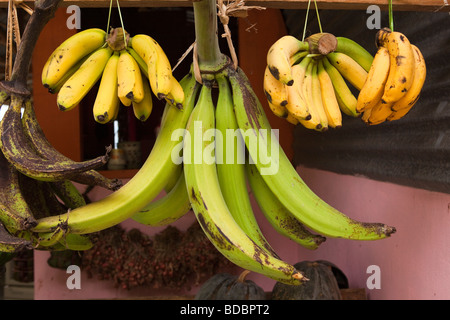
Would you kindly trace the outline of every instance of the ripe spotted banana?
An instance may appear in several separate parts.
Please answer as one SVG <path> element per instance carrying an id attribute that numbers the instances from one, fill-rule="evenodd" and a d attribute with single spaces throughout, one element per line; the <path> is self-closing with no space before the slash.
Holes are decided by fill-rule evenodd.
<path id="1" fill-rule="evenodd" d="M 148 76 L 152 90 L 155 95 L 158 99 L 163 99 L 170 93 L 172 86 L 172 71 L 170 63 L 166 55 L 156 40 L 147 35 L 139 34 L 134 36 L 130 40 L 130 46 L 143 60 L 146 64 L 148 69 Z"/>
<path id="2" fill-rule="evenodd" d="M 303 96 L 308 107 L 309 112 L 311 116 L 311 118 L 307 120 L 305 119 L 298 119 L 300 123 L 306 128 L 318 131 L 321 131 L 327 128 L 327 126 L 323 127 L 325 119 L 320 116 L 320 111 L 316 105 L 313 96 L 313 78 L 312 73 L 315 62 L 311 61 L 308 65 L 306 69 L 302 86 Z"/>
<path id="3" fill-rule="evenodd" d="M 42 70 L 42 82 L 44 86 L 51 89 L 56 87 L 58 83 L 69 71 L 75 65 L 86 56 L 90 54 L 104 45 L 106 40 L 106 32 L 100 29 L 92 28 L 77 33 L 66 40 L 54 50 L 48 59 Z"/>
<path id="4" fill-rule="evenodd" d="M 151 113 L 153 109 L 153 105 L 152 92 L 149 83 L 147 79 L 144 75 L 141 75 L 142 79 L 142 82 L 144 90 L 144 96 L 141 102 L 132 102 L 133 112 L 136 118 L 143 122 L 147 120 L 151 114 Z"/>
<path id="5" fill-rule="evenodd" d="M 293 85 L 294 81 L 292 77 L 291 70 L 291 59 L 297 52 L 302 51 L 307 51 L 309 47 L 308 43 L 301 41 L 294 37 L 290 35 L 286 35 L 277 40 L 269 49 L 267 55 L 267 66 L 269 67 L 270 71 L 275 78 L 276 79 L 289 86 Z"/>
<path id="6" fill-rule="evenodd" d="M 110 57 L 104 69 L 93 107 L 93 116 L 95 121 L 102 124 L 110 122 L 117 112 L 120 105 L 120 101 L 118 95 L 117 74 L 117 70 L 119 59 L 119 53 L 115 52 Z"/>
<path id="7" fill-rule="evenodd" d="M 74 74 L 66 81 L 57 94 L 57 104 L 60 110 L 65 111 L 69 111 L 76 107 L 85 96 L 100 78 L 109 59 L 113 52 L 109 47 L 99 49 L 92 53 Z"/>
<path id="8" fill-rule="evenodd" d="M 147 159 L 133 178 L 118 190 L 98 201 L 90 203 L 82 207 L 74 209 L 67 213 L 39 219 L 37 225 L 33 230 L 37 232 L 48 232 L 55 228 L 60 221 L 66 221 L 68 232 L 78 234 L 86 234 L 106 229 L 131 217 L 154 199 L 165 187 L 168 179 L 177 167 L 172 158 L 172 150 L 180 143 L 171 136 L 174 131 L 185 128 L 194 103 L 198 87 L 194 76 L 190 73 L 181 80 L 187 98 L 184 112 L 169 104 L 166 104 L 166 111 L 161 128 L 151 152 Z"/>
<path id="9" fill-rule="evenodd" d="M 274 113 L 279 117 L 283 117 L 287 114 L 285 106 L 288 102 L 287 86 L 274 78 L 269 69 L 266 65 L 263 83 L 263 87 L 264 91 L 267 101 L 275 107 Z M 277 109 L 280 112 L 275 113 Z"/>
<path id="10" fill-rule="evenodd" d="M 323 61 L 321 58 L 318 62 L 318 77 L 320 85 L 320 89 L 324 110 L 327 116 L 328 126 L 334 128 L 338 128 L 342 126 L 342 114 L 337 100 L 332 81 L 330 77 L 326 71 L 323 65 Z"/>
<path id="11" fill-rule="evenodd" d="M 328 123 L 328 119 L 323 102 L 322 97 L 320 82 L 318 75 L 318 61 L 314 61 L 313 67 L 311 73 L 311 77 L 312 91 L 311 93 L 312 97 L 312 101 L 315 109 L 316 109 L 320 119 L 321 128 L 320 131 L 324 131 L 328 129 L 329 125 Z"/>
<path id="12" fill-rule="evenodd" d="M 426 76 L 426 66 L 424 58 L 421 52 L 417 46 L 411 45 L 413 49 L 415 63 L 415 67 L 414 76 L 413 82 L 407 93 L 399 100 L 395 102 L 392 106 L 392 111 L 399 111 L 405 109 L 411 109 L 416 102 L 419 98 L 422 88 L 425 82 Z"/>
<path id="13" fill-rule="evenodd" d="M 389 75 L 386 82 L 384 92 L 382 99 L 385 103 L 394 103 L 401 99 L 411 87 L 414 80 L 415 64 L 414 53 L 411 45 L 407 37 L 402 33 L 395 31 L 391 31 L 384 35 L 383 40 L 380 40 L 381 45 L 388 49 L 390 57 L 390 66 Z"/>
<path id="14" fill-rule="evenodd" d="M 385 85 L 389 74 L 390 62 L 390 58 L 389 54 L 388 49 L 384 47 L 380 47 L 375 55 L 372 65 L 368 72 L 367 79 L 364 85 L 361 89 L 358 96 L 357 101 L 357 111 L 361 113 L 366 110 L 373 108 L 381 99 L 384 92 Z"/>
<path id="15" fill-rule="evenodd" d="M 141 102 L 144 97 L 144 90 L 142 78 L 139 66 L 135 59 L 131 55 L 127 50 L 121 50 L 117 66 L 117 93 L 120 100 L 125 106 L 131 106 L 132 102 Z"/>
<path id="16" fill-rule="evenodd" d="M 395 228 L 381 223 L 374 223 L 358 222 L 335 209 L 320 198 L 305 184 L 278 143 L 277 139 L 270 134 L 264 135 L 264 140 L 258 139 L 264 145 L 263 150 L 270 150 L 270 154 L 263 158 L 266 162 L 261 161 L 259 153 L 255 148 L 247 148 L 264 180 L 275 195 L 296 218 L 306 226 L 324 236 L 334 237 L 358 240 L 374 240 L 386 238 L 395 232 Z M 236 116 L 240 129 L 253 135 L 257 140 L 262 129 L 271 131 L 270 124 L 257 97 L 244 73 L 240 69 L 236 71 L 228 69 L 229 78 L 232 85 Z M 251 139 L 247 139 L 246 143 L 248 147 Z M 267 162 L 267 158 L 272 161 Z"/>
<path id="17" fill-rule="evenodd" d="M 214 130 L 215 122 L 215 107 L 213 103 L 210 85 L 204 80 L 200 96 L 187 125 L 187 130 L 184 142 L 184 170 L 188 194 L 197 220 L 208 238 L 218 250 L 233 263 L 245 269 L 263 274 L 268 277 L 291 284 L 299 284 L 303 275 L 292 266 L 267 254 L 265 250 L 257 245 L 246 235 L 233 218 L 223 197 L 218 178 L 213 151 L 209 146 L 214 145 L 214 136 L 210 136 L 212 141 L 204 141 L 204 134 L 210 130 Z M 197 150 L 186 156 L 186 152 L 195 148 Z"/>
<path id="18" fill-rule="evenodd" d="M 308 103 L 304 95 L 303 91 L 304 81 L 306 73 L 306 70 L 311 61 L 311 57 L 305 57 L 301 62 L 297 64 L 292 66 L 291 70 L 294 81 L 294 85 L 288 87 L 288 102 L 286 108 L 292 116 L 293 116 L 298 120 L 310 120 L 312 116 L 312 111 L 309 110 Z"/>

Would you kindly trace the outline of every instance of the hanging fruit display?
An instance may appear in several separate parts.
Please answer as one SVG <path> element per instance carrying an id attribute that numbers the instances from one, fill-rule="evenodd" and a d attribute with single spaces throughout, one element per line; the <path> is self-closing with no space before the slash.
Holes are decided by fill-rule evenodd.
<path id="1" fill-rule="evenodd" d="M 342 126 L 342 114 L 355 118 L 360 118 L 369 125 L 376 125 L 386 121 L 398 120 L 407 114 L 418 99 L 426 78 L 426 65 L 419 48 L 410 43 L 406 35 L 388 28 L 383 28 L 376 35 L 377 52 L 374 57 L 358 43 L 346 37 L 336 37 L 332 34 L 321 32 L 302 40 L 290 35 L 283 36 L 272 44 L 267 54 L 267 64 L 264 77 L 264 90 L 270 110 L 276 115 L 295 125 L 300 124 L 306 128 L 322 132 L 330 128 L 338 128 Z"/>
<path id="2" fill-rule="evenodd" d="M 0 219 L 5 228 L 0 230 L 0 251 L 13 252 L 27 246 L 42 250 L 90 250 L 96 245 L 90 235 L 114 227 L 128 219 L 150 226 L 167 226 L 192 210 L 203 233 L 217 252 L 235 265 L 288 285 L 299 285 L 307 281 L 304 272 L 279 255 L 262 232 L 255 215 L 258 208 L 251 204 L 249 191 L 254 194 L 263 215 L 276 231 L 306 248 L 314 250 L 328 237 L 362 241 L 372 241 L 388 238 L 396 231 L 395 227 L 379 222 L 359 221 L 333 207 L 315 193 L 304 181 L 282 148 L 249 80 L 238 64 L 220 50 L 217 32 L 217 9 L 215 0 L 203 0 L 193 2 L 196 38 L 190 71 L 178 81 L 174 78 L 169 60 L 155 39 L 143 34 L 129 36 L 123 28 L 114 29 L 108 34 L 98 28 L 80 32 L 63 42 L 49 58 L 42 72 L 42 84 L 57 95 L 57 104 L 61 111 L 72 110 L 99 80 L 100 82 L 93 107 L 94 121 L 107 123 L 116 117 L 118 105 L 132 107 L 137 118 L 144 121 L 150 116 L 152 105 L 150 92 L 157 98 L 166 102 L 159 132 L 146 161 L 129 181 L 100 200 L 87 203 L 73 185 L 74 181 L 94 185 L 110 186 L 112 182 L 97 176 L 95 169 L 109 160 L 107 156 L 79 163 L 62 158 L 45 139 L 34 116 L 32 98 L 7 91 L 2 92 L 3 102 L 10 104 L 0 125 L 0 148 L 4 156 L 0 179 L 3 185 L 14 184 L 18 188 L 2 188 Z M 362 48 L 347 38 L 321 33 L 302 41 L 289 36 L 283 37 L 268 52 L 267 69 L 264 80 L 266 95 L 276 113 L 308 128 L 320 131 L 341 126 L 341 112 L 357 117 L 357 99 L 344 81 L 349 81 L 356 90 L 363 90 L 374 59 Z M 169 248 L 152 246 L 151 254 L 166 262 L 180 256 Z M 35 188 L 39 199 L 25 198 L 26 188 Z M 161 275 L 160 284 L 169 283 L 168 274 L 154 271 L 151 276 Z M 380 39 L 390 50 L 390 32 Z M 392 103 L 399 95 L 388 94 L 383 99 Z M 36 206 L 46 209 L 39 216 L 34 213 Z M 19 186 L 19 176 L 26 176 L 27 180 Z M 32 14 L 31 22 L 42 18 Z M 116 262 L 102 267 L 118 267 Z M 164 191 L 164 197 L 155 200 Z M 21 117 L 22 107 L 26 114 Z"/>

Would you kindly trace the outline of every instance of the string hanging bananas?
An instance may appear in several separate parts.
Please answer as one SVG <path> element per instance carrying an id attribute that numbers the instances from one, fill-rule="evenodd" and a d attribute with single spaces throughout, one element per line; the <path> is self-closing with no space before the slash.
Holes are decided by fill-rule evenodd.
<path id="1" fill-rule="evenodd" d="M 376 41 L 378 49 L 375 55 L 373 63 L 368 73 L 367 80 L 360 92 L 357 105 L 358 109 L 363 113 L 362 120 L 369 125 L 375 125 L 389 121 L 397 120 L 403 117 L 408 113 L 418 100 L 426 78 L 426 66 L 424 58 L 419 48 L 410 42 L 408 38 L 403 34 L 397 31 L 393 31 L 387 28 L 383 28 L 376 34 Z"/>
<path id="2" fill-rule="evenodd" d="M 120 105 L 128 107 L 133 107 L 135 116 L 141 121 L 145 121 L 149 118 L 153 106 L 152 93 L 159 99 L 164 99 L 182 109 L 184 104 L 184 92 L 178 80 L 173 76 L 170 62 L 162 48 L 157 41 L 147 35 L 139 34 L 132 37 L 120 28 L 111 29 L 109 34 L 99 28 L 91 28 L 78 33 L 69 38 L 56 48 L 45 64 L 42 71 L 42 83 L 52 93 L 57 95 L 57 104 L 60 110 L 67 111 L 76 108 L 89 91 L 93 89 L 96 83 L 100 83 L 93 109 L 93 116 L 95 121 L 102 124 L 108 123 L 114 120 L 119 110 Z"/>
<path id="3" fill-rule="evenodd" d="M 329 128 L 338 128 L 342 126 L 342 114 L 357 118 L 362 114 L 357 109 L 357 92 L 362 89 L 374 57 L 360 45 L 354 41 L 345 37 L 337 37 L 328 33 L 312 34 L 303 42 L 291 36 L 283 36 L 272 45 L 267 54 L 267 64 L 264 79 L 264 90 L 270 110 L 277 116 L 285 119 L 295 125 L 300 124 L 309 129 L 321 132 L 325 131 Z"/>

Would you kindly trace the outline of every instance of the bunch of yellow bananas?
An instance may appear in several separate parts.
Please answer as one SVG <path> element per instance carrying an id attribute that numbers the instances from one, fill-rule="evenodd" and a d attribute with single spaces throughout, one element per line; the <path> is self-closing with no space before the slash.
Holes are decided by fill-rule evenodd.
<path id="1" fill-rule="evenodd" d="M 107 123 L 113 121 L 117 116 L 121 104 L 125 106 L 132 106 L 136 117 L 142 121 L 147 120 L 153 109 L 152 90 L 157 99 L 165 99 L 182 108 L 184 100 L 183 91 L 177 80 L 173 77 L 170 63 L 165 53 L 159 44 L 154 39 L 147 35 L 139 34 L 131 38 L 120 28 L 112 29 L 108 36 L 102 29 L 92 28 L 77 33 L 63 42 L 50 56 L 42 71 L 42 83 L 52 93 L 57 93 L 57 103 L 60 110 L 66 111 L 75 108 L 99 80 L 99 87 L 93 107 L 93 115 L 96 122 Z"/>
<path id="2" fill-rule="evenodd" d="M 405 35 L 399 32 L 384 28 L 377 33 L 377 42 L 378 49 L 376 53 L 366 81 L 359 94 L 357 104 L 357 110 L 362 113 L 362 120 L 371 125 L 375 125 L 388 121 L 398 120 L 407 114 L 411 109 L 418 99 L 426 78 L 426 66 L 424 58 L 419 48 L 412 44 Z"/>
<path id="3" fill-rule="evenodd" d="M 364 84 L 373 59 L 370 53 L 353 40 L 343 37 L 335 37 L 328 33 L 320 33 L 311 36 L 303 41 L 289 35 L 283 36 L 272 45 L 267 54 L 267 63 L 264 80 L 264 90 L 269 106 L 273 113 L 286 119 L 293 124 L 301 123 L 305 128 L 321 131 L 342 126 L 342 113 L 352 117 L 357 117 L 361 114 L 357 109 L 357 95 L 353 92 L 360 90 Z"/>

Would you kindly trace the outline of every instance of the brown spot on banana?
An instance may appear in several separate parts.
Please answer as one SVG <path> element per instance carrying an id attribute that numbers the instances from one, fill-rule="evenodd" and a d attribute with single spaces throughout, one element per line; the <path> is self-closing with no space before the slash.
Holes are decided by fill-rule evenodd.
<path id="1" fill-rule="evenodd" d="M 398 66 L 400 66 L 405 62 L 403 62 L 406 57 L 404 56 L 399 55 L 395 57 L 396 61 L 396 65 Z"/>

